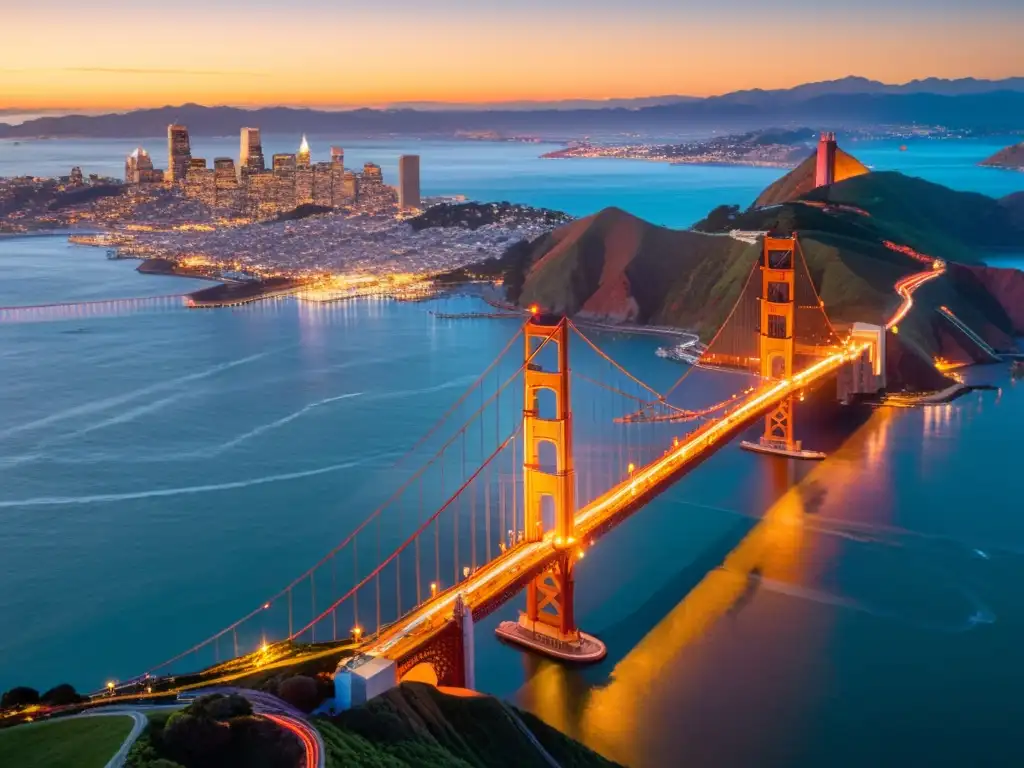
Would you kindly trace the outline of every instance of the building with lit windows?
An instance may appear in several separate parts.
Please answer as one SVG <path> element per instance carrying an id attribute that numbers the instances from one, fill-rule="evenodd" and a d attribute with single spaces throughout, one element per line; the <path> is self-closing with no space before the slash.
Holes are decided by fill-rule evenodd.
<path id="1" fill-rule="evenodd" d="M 182 183 L 187 175 L 191 153 L 188 129 L 182 125 L 170 124 L 167 129 L 168 147 L 168 158 L 167 179 L 173 183 Z"/>
<path id="2" fill-rule="evenodd" d="M 259 128 L 241 128 L 240 149 L 238 171 L 240 177 L 255 173 L 262 173 L 265 169 L 265 162 L 262 148 L 260 130 Z"/>
<path id="3" fill-rule="evenodd" d="M 309 168 L 311 165 L 311 151 L 306 136 L 303 135 L 298 152 L 296 156 L 296 168 Z"/>
<path id="4" fill-rule="evenodd" d="M 399 161 L 398 206 L 404 210 L 419 209 L 421 204 L 420 183 L 420 157 L 416 155 L 401 155 Z"/>
<path id="5" fill-rule="evenodd" d="M 272 168 L 275 173 L 286 171 L 294 171 L 296 167 L 296 155 L 292 154 L 282 154 L 274 154 L 272 158 Z"/>
<path id="6" fill-rule="evenodd" d="M 141 147 L 137 147 L 126 159 L 125 168 L 125 182 L 132 185 L 155 183 L 163 182 L 163 171 L 154 168 L 151 158 L 147 151 Z"/>

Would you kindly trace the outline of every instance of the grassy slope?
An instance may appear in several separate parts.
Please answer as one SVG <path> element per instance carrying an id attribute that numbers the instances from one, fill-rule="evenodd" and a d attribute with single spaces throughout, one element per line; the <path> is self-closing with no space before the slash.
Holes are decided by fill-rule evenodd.
<path id="1" fill-rule="evenodd" d="M 330 722 L 323 720 L 317 722 L 328 749 L 328 768 L 429 768 L 433 766 L 516 768 L 545 765 L 536 748 L 515 725 L 500 702 L 490 697 L 463 698 L 447 695 L 426 684 L 406 683 L 361 707 L 343 714 Z M 548 752 L 565 768 L 610 768 L 615 765 L 527 714 L 519 714 Z"/>
<path id="2" fill-rule="evenodd" d="M 798 166 L 765 189 L 754 203 L 756 207 L 776 204 L 800 198 L 807 194 L 814 188 L 817 168 L 817 152 L 815 151 Z M 839 148 L 836 160 L 836 181 L 842 181 L 868 172 L 867 168 L 858 160 Z"/>
<path id="3" fill-rule="evenodd" d="M 117 751 L 131 730 L 132 722 L 129 717 L 103 716 L 99 717 L 79 718 L 17 726 L 0 731 L 0 765 L 21 768 L 102 768 Z"/>
<path id="4" fill-rule="evenodd" d="M 593 302 L 603 281 L 619 280 L 629 288 L 616 294 L 619 306 L 635 300 L 639 311 L 627 315 L 642 323 L 663 324 L 696 329 L 706 339 L 721 323 L 739 293 L 759 250 L 724 235 L 730 229 L 799 233 L 812 277 L 834 323 L 861 321 L 884 325 L 902 301 L 893 288 L 900 278 L 927 268 L 920 262 L 885 246 L 885 240 L 952 263 L 977 265 L 991 248 L 1024 249 L 1024 196 L 996 200 L 979 194 L 958 192 L 917 178 L 889 172 L 863 174 L 823 189 L 811 190 L 803 200 L 744 211 L 719 209 L 692 231 L 680 232 L 650 225 L 613 208 L 561 228 L 530 245 L 511 274 L 527 269 L 520 304 L 535 303 L 555 312 L 578 313 L 581 309 L 615 318 L 615 301 Z M 998 348 L 1008 346 L 1012 335 L 1020 331 L 998 299 L 966 269 L 951 269 L 916 295 L 912 316 L 901 325 L 901 340 L 929 366 L 937 356 L 964 359 L 957 351 L 963 340 L 935 310 L 945 305 Z M 642 232 L 640 237 L 623 237 L 623 230 Z"/>

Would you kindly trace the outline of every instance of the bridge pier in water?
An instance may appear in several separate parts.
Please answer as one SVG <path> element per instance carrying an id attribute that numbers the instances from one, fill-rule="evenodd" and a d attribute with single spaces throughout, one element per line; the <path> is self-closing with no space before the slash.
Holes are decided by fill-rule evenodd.
<path id="1" fill-rule="evenodd" d="M 524 487 L 524 540 L 530 543 L 543 542 L 547 533 L 552 534 L 551 545 L 559 552 L 553 564 L 528 582 L 525 589 L 527 605 L 517 622 L 503 621 L 495 631 L 499 637 L 550 657 L 580 662 L 595 662 L 605 657 L 606 647 L 600 640 L 578 629 L 574 612 L 574 566 L 581 553 L 575 537 L 576 479 L 573 462 L 569 354 L 569 326 L 565 317 L 536 314 L 525 326 L 524 405 L 523 419 L 524 451 L 523 477 Z M 542 348 L 554 344 L 557 362 L 555 370 L 545 370 L 540 362 Z M 546 443 L 555 448 L 554 470 L 541 464 L 541 446 Z M 554 394 L 553 412 L 541 414 L 539 397 L 542 392 Z M 545 531 L 544 510 L 548 501 L 553 512 L 552 529 Z"/>

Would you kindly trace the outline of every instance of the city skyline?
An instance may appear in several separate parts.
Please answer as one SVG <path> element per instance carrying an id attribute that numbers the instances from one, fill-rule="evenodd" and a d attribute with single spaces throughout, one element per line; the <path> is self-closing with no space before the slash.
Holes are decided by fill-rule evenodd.
<path id="1" fill-rule="evenodd" d="M 996 79 L 1024 74 L 1024 54 L 1015 37 L 1024 22 L 1024 8 L 1008 0 L 980 0 L 968 10 L 950 1 L 908 0 L 895 9 L 876 0 L 860 3 L 855 11 L 824 7 L 808 0 L 788 0 L 769 7 L 741 0 L 724 10 L 651 0 L 629 4 L 564 0 L 550 7 L 528 0 L 510 8 L 480 8 L 460 0 L 441 0 L 425 15 L 421 6 L 398 0 L 373 8 L 346 8 L 339 18 L 346 33 L 337 40 L 347 54 L 339 59 L 335 46 L 314 46 L 310 18 L 329 20 L 336 9 L 323 0 L 304 0 L 286 5 L 278 0 L 245 3 L 229 0 L 213 9 L 190 0 L 172 6 L 109 0 L 99 8 L 86 8 L 64 0 L 46 0 L 7 11 L 0 49 L 0 109 L 127 109 L 191 102 L 248 106 L 285 105 L 338 108 L 416 101 L 467 102 L 627 98 L 672 95 L 705 96 L 749 88 L 781 88 L 856 74 L 894 84 L 927 77 Z M 760 56 L 766 38 L 797 41 L 798 56 Z M 194 42 L 184 47 L 174 35 L 137 35 L 172 27 L 186 19 Z M 102 41 L 135 37 L 146 44 L 133 46 L 128 60 L 123 49 Z M 47 22 L 57 13 L 64 22 L 57 27 Z"/>

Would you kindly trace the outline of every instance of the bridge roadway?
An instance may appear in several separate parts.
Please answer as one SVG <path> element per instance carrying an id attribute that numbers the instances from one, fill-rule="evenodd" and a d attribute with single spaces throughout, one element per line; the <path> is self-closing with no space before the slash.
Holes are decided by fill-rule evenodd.
<path id="1" fill-rule="evenodd" d="M 632 475 L 578 511 L 575 518 L 576 542 L 561 542 L 561 547 L 580 547 L 661 492 L 679 475 L 713 453 L 741 430 L 785 398 L 821 381 L 844 365 L 854 360 L 868 348 L 867 344 L 850 344 L 790 378 L 760 389 L 738 404 L 733 410 L 682 439 L 662 457 L 635 471 Z M 477 619 L 486 615 L 513 597 L 529 580 L 551 565 L 561 550 L 550 531 L 541 541 L 520 544 L 479 569 L 461 582 L 427 601 L 364 645 L 363 652 L 393 659 L 400 662 L 431 642 L 452 621 L 456 596 L 461 593 Z"/>

